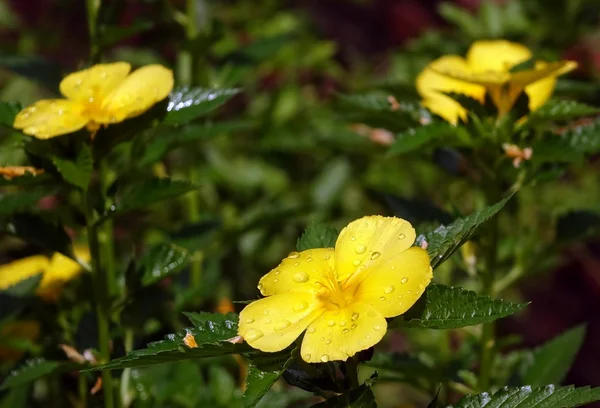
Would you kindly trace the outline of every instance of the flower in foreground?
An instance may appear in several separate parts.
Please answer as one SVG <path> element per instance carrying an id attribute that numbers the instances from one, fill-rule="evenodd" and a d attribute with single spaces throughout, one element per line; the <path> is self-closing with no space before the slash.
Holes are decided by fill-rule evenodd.
<path id="1" fill-rule="evenodd" d="M 557 76 L 565 74 L 576 68 L 577 64 L 571 61 L 548 62 L 537 61 L 530 67 L 525 67 L 526 63 L 531 60 L 533 56 L 530 50 L 523 45 L 503 40 L 492 41 L 478 41 L 472 44 L 465 58 L 455 55 L 444 56 L 430 63 L 417 77 L 416 87 L 423 99 L 422 103 L 427 108 L 452 123 L 466 118 L 466 110 L 452 98 L 444 94 L 451 92 L 464 94 L 483 102 L 486 92 L 497 107 L 500 116 L 509 112 L 523 90 L 529 98 L 529 108 L 532 112 L 542 106 L 552 96 Z M 524 64 L 522 69 L 518 69 L 520 64 Z"/>
<path id="2" fill-rule="evenodd" d="M 117 123 L 144 113 L 155 104 L 168 96 L 172 89 L 174 81 L 172 71 L 160 65 L 147 65 L 130 74 L 131 67 L 129 63 L 117 62 L 108 64 L 99 64 L 87 69 L 73 73 L 64 78 L 60 84 L 60 92 L 66 99 L 56 99 L 40 100 L 22 110 L 16 117 L 13 126 L 28 134 L 40 139 L 46 139 L 80 130 L 85 127 L 93 134 L 102 126 Z"/>
<path id="3" fill-rule="evenodd" d="M 61 288 L 67 282 L 77 277 L 81 271 L 81 266 L 73 260 L 59 253 L 54 253 L 52 257 L 48 257 L 44 255 L 36 255 L 14 261 L 0 266 L 0 290 L 4 290 L 36 275 L 41 273 L 42 277 L 36 292 L 41 297 L 47 300 L 56 300 L 60 294 Z M 80 259 L 87 262 L 90 258 L 89 250 L 85 247 L 75 247 L 75 255 Z"/>
<path id="4" fill-rule="evenodd" d="M 321 248 L 292 253 L 277 267 L 260 280 L 258 288 L 265 297 L 246 306 L 240 314 L 239 333 L 253 347 L 266 352 L 275 352 L 285 349 L 306 330 L 301 347 L 301 358 L 310 363 L 344 360 L 362 350 L 370 348 L 381 340 L 387 329 L 386 319 L 403 314 L 416 302 L 432 279 L 432 270 L 427 252 L 421 248 L 412 246 L 415 239 L 415 231 L 407 221 L 395 217 L 368 216 L 352 222 L 341 231 L 334 248 Z"/>

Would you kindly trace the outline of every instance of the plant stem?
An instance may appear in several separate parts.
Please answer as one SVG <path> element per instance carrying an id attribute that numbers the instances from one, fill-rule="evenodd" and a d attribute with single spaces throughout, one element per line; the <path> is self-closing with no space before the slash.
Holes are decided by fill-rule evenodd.
<path id="1" fill-rule="evenodd" d="M 79 406 L 82 408 L 86 408 L 87 406 L 87 396 L 88 392 L 87 387 L 87 380 L 85 374 L 80 372 L 79 375 L 78 380 Z"/>
<path id="2" fill-rule="evenodd" d="M 349 378 L 350 382 L 350 390 L 354 389 L 359 387 L 358 370 L 358 363 L 356 359 L 352 357 L 349 357 L 345 364 L 346 364 L 347 374 Z"/>
<path id="3" fill-rule="evenodd" d="M 97 21 L 98 11 L 100 8 L 101 0 L 86 0 L 89 36 L 90 42 L 90 59 L 92 63 L 97 63 L 99 59 L 100 55 L 100 50 L 98 44 L 97 37 L 98 33 L 97 26 Z"/>
<path id="4" fill-rule="evenodd" d="M 124 368 L 121 378 L 120 391 L 120 399 L 123 407 L 128 407 L 131 403 L 131 397 L 129 394 L 129 384 L 131 376 L 131 368 Z M 124 341 L 125 352 L 128 353 L 133 350 L 134 334 L 134 330 L 130 328 L 125 330 Z"/>
<path id="5" fill-rule="evenodd" d="M 102 268 L 106 276 L 108 295 L 111 297 L 118 295 L 117 290 L 116 272 L 113 221 L 111 220 L 106 220 L 102 225 L 99 237 L 99 241 L 101 249 Z M 105 162 L 102 161 L 99 168 L 102 194 L 105 195 L 106 190 L 112 181 L 112 176 Z M 107 207 L 111 205 L 111 202 L 106 202 Z"/>

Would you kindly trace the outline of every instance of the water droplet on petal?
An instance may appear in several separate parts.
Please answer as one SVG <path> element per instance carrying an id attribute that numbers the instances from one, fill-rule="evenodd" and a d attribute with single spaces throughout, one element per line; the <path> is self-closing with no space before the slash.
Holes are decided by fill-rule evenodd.
<path id="1" fill-rule="evenodd" d="M 324 362 L 328 362 L 330 358 L 329 355 L 325 354 L 324 353 L 321 357 L 321 361 Z"/>
<path id="2" fill-rule="evenodd" d="M 304 310 L 308 307 L 308 303 L 304 301 L 303 301 L 293 306 L 294 313 L 295 312 L 300 312 Z"/>
<path id="3" fill-rule="evenodd" d="M 325 344 L 329 345 L 330 343 L 331 345 L 332 340 L 331 339 L 327 339 L 325 342 Z"/>
<path id="4" fill-rule="evenodd" d="M 347 322 L 345 320 L 341 320 L 339 323 L 339 325 L 343 327 L 347 325 Z"/>
<path id="5" fill-rule="evenodd" d="M 280 274 L 282 272 L 280 270 L 276 270 L 275 273 L 276 276 Z"/>
<path id="6" fill-rule="evenodd" d="M 393 285 L 391 285 L 389 286 L 384 289 L 384 293 L 386 294 L 390 294 L 390 293 L 394 292 L 395 288 Z"/>
<path id="7" fill-rule="evenodd" d="M 299 258 L 300 256 L 301 255 L 297 252 L 293 252 L 288 255 L 288 258 L 295 259 Z"/>
<path id="8" fill-rule="evenodd" d="M 357 267 L 358 266 L 360 265 L 361 261 L 358 259 L 357 259 L 353 261 L 353 266 Z"/>
<path id="9" fill-rule="evenodd" d="M 354 237 L 353 235 L 351 238 L 351 241 L 355 241 L 356 239 L 355 235 Z"/>
<path id="10" fill-rule="evenodd" d="M 312 356 L 310 355 L 312 354 L 308 353 L 304 355 L 304 360 L 310 360 Z"/>
<path id="11" fill-rule="evenodd" d="M 295 262 L 294 265 L 296 267 L 300 266 L 299 265 L 299 262 Z"/>
<path id="12" fill-rule="evenodd" d="M 268 315 L 270 312 L 270 308 L 269 310 L 268 308 L 264 310 L 263 313 L 264 315 Z"/>
<path id="13" fill-rule="evenodd" d="M 398 236 L 398 240 L 399 239 L 401 240 L 406 238 L 406 235 L 402 233 Z"/>
<path id="14" fill-rule="evenodd" d="M 336 322 L 333 320 L 329 320 L 327 324 L 330 328 L 331 327 L 335 326 Z"/>
<path id="15" fill-rule="evenodd" d="M 349 329 L 346 328 L 342 330 L 342 333 L 345 334 L 349 332 Z"/>
<path id="16" fill-rule="evenodd" d="M 312 334 L 316 332 L 316 329 L 313 327 L 311 327 L 307 329 L 307 333 L 310 334 Z"/>
<path id="17" fill-rule="evenodd" d="M 351 328 L 352 330 L 356 329 L 357 325 L 356 324 L 352 324 Z"/>
<path id="18" fill-rule="evenodd" d="M 279 279 L 277 278 L 276 279 L 275 278 L 273 282 L 275 283 L 278 283 L 279 281 Z"/>
<path id="19" fill-rule="evenodd" d="M 332 259 L 331 258 L 331 256 L 329 255 L 327 255 L 323 258 L 326 260 Z"/>
<path id="20" fill-rule="evenodd" d="M 308 257 L 306 260 L 306 262 L 311 262 L 312 261 L 312 257 Z"/>
<path id="21" fill-rule="evenodd" d="M 245 320 L 245 323 L 250 324 L 255 322 L 255 319 L 253 318 L 249 318 Z"/>
<path id="22" fill-rule="evenodd" d="M 378 299 L 381 301 L 385 301 L 386 299 L 386 297 L 384 296 L 382 296 Z"/>
<path id="23" fill-rule="evenodd" d="M 395 270 L 396 268 L 396 266 L 391 266 L 391 270 Z"/>
<path id="24" fill-rule="evenodd" d="M 381 255 L 380 252 L 373 252 L 371 255 L 371 260 L 376 260 Z"/>
<path id="25" fill-rule="evenodd" d="M 376 331 L 380 331 L 381 330 L 381 326 L 380 325 L 376 325 L 372 328 Z"/>
<path id="26" fill-rule="evenodd" d="M 353 313 L 352 317 L 350 318 L 354 321 L 356 321 L 359 317 L 359 313 Z"/>
<path id="27" fill-rule="evenodd" d="M 260 282 L 257 286 L 258 289 L 261 290 L 263 289 L 263 286 Z"/>
<path id="28" fill-rule="evenodd" d="M 251 342 L 257 340 L 265 335 L 262 331 L 255 329 L 248 329 L 243 336 L 244 337 L 246 341 Z"/>
<path id="29" fill-rule="evenodd" d="M 325 337 L 321 337 L 320 340 L 321 341 L 325 341 Z"/>
<path id="30" fill-rule="evenodd" d="M 368 340 L 371 339 L 371 335 L 366 335 L 365 338 L 366 339 Z"/>
<path id="31" fill-rule="evenodd" d="M 359 270 L 361 270 L 361 271 L 365 269 L 366 269 L 366 264 L 365 266 L 364 264 L 360 266 Z"/>
<path id="32" fill-rule="evenodd" d="M 409 278 L 405 277 L 401 279 L 401 284 L 406 284 L 408 281 L 408 279 Z"/>
<path id="33" fill-rule="evenodd" d="M 285 329 L 291 325 L 291 322 L 287 320 L 283 320 L 278 322 L 277 322 L 274 328 L 275 331 L 280 331 Z"/>
<path id="34" fill-rule="evenodd" d="M 270 324 L 271 323 L 271 319 L 266 319 L 264 321 L 266 324 Z"/>
<path id="35" fill-rule="evenodd" d="M 355 252 L 358 254 L 363 254 L 366 250 L 366 246 L 361 244 L 360 244 L 355 247 Z"/>
<path id="36" fill-rule="evenodd" d="M 303 272 L 297 272 L 299 273 L 294 274 L 292 278 L 294 282 L 299 283 L 304 283 L 308 281 L 309 280 L 309 276 L 307 273 Z"/>

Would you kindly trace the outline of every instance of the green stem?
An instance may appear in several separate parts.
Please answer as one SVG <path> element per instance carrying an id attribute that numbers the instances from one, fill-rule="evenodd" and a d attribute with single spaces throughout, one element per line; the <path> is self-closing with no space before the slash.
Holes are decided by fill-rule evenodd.
<path id="1" fill-rule="evenodd" d="M 116 272 L 115 253 L 113 220 L 106 220 L 102 225 L 99 237 L 101 249 L 101 255 L 103 270 L 105 274 L 107 283 L 108 295 L 111 297 L 118 295 Z M 102 194 L 104 195 L 112 180 L 112 175 L 105 162 L 100 162 L 100 175 Z M 106 202 L 107 207 L 111 205 L 111 202 Z"/>
<path id="2" fill-rule="evenodd" d="M 350 383 L 350 390 L 354 389 L 359 387 L 358 370 L 359 369 L 357 360 L 355 358 L 351 357 L 346 361 L 346 366 L 348 377 L 349 375 Z"/>
<path id="3" fill-rule="evenodd" d="M 131 403 L 131 397 L 129 393 L 129 386 L 131 375 L 131 368 L 124 368 L 121 378 L 120 390 L 121 402 L 123 407 L 128 407 Z M 125 330 L 124 342 L 125 352 L 128 353 L 133 350 L 134 334 L 134 330 L 130 328 Z"/>
<path id="4" fill-rule="evenodd" d="M 87 387 L 88 387 L 85 373 L 80 372 L 79 375 L 78 380 L 79 406 L 82 408 L 86 408 L 87 406 L 87 396 L 88 392 Z"/>
<path id="5" fill-rule="evenodd" d="M 93 64 L 99 62 L 100 50 L 98 44 L 98 37 L 97 23 L 98 11 L 100 8 L 101 0 L 86 0 L 87 4 L 87 10 L 88 26 L 90 41 L 90 59 Z"/>

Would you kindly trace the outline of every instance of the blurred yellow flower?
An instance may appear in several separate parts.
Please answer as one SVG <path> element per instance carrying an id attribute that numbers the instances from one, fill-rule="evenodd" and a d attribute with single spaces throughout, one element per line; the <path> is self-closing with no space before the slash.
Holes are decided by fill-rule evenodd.
<path id="1" fill-rule="evenodd" d="M 59 253 L 54 253 L 51 258 L 43 255 L 38 255 L 32 256 L 11 262 L 0 266 L 0 290 L 4 290 L 38 274 L 43 274 L 36 293 L 41 297 L 49 301 L 56 300 L 60 294 L 60 290 L 65 283 L 73 279 L 79 275 L 81 271 L 80 265 L 73 260 Z M 78 258 L 86 262 L 90 260 L 90 254 L 87 247 L 75 247 L 75 254 Z"/>
<path id="2" fill-rule="evenodd" d="M 129 63 L 117 62 L 115 63 L 94 65 L 90 68 L 68 75 L 60 84 L 60 90 L 65 99 L 52 99 L 38 101 L 22 110 L 15 118 L 14 127 L 39 139 L 46 139 L 76 131 L 86 127 L 93 134 L 103 125 L 113 124 L 142 114 L 155 104 L 168 96 L 172 89 L 174 83 L 172 71 L 160 65 L 149 65 L 136 70 L 130 74 L 131 67 Z"/>
<path id="3" fill-rule="evenodd" d="M 32 176 L 36 176 L 44 173 L 44 169 L 37 169 L 33 167 L 29 166 L 8 166 L 4 167 L 0 167 L 0 176 L 7 180 L 11 180 L 16 177 L 22 177 L 27 174 L 31 174 Z"/>
<path id="4" fill-rule="evenodd" d="M 369 216 L 354 221 L 342 230 L 334 248 L 321 248 L 292 253 L 277 267 L 260 280 L 258 288 L 265 297 L 246 306 L 240 314 L 239 333 L 252 347 L 268 352 L 280 351 L 288 346 L 306 330 L 301 349 L 302 360 L 313 363 L 347 359 L 356 353 L 377 344 L 383 337 L 387 329 L 386 319 L 403 314 L 416 302 L 432 279 L 432 270 L 427 252 L 421 248 L 412 246 L 415 239 L 415 231 L 408 221 L 393 217 Z"/>
<path id="5" fill-rule="evenodd" d="M 6 342 L 24 340 L 34 341 L 39 337 L 40 331 L 40 326 L 38 322 L 34 321 L 16 321 L 5 324 L 0 330 L 0 338 Z M 24 352 L 9 345 L 0 344 L 0 361 L 17 361 L 23 356 Z"/>
<path id="6" fill-rule="evenodd" d="M 497 108 L 500 116 L 509 112 L 520 94 L 525 91 L 529 98 L 529 109 L 533 111 L 543 105 L 552 95 L 558 76 L 568 73 L 577 67 L 577 63 L 570 61 L 551 62 L 537 61 L 531 68 L 510 72 L 513 68 L 532 59 L 533 55 L 529 49 L 523 45 L 503 40 L 479 41 L 472 44 L 465 58 L 453 55 L 444 56 L 430 63 L 417 77 L 416 87 L 423 99 L 422 104 L 448 121 L 455 124 L 459 118 L 466 119 L 466 110 L 458 103 L 441 92 L 450 92 L 461 93 L 483 102 L 486 91 Z"/>

